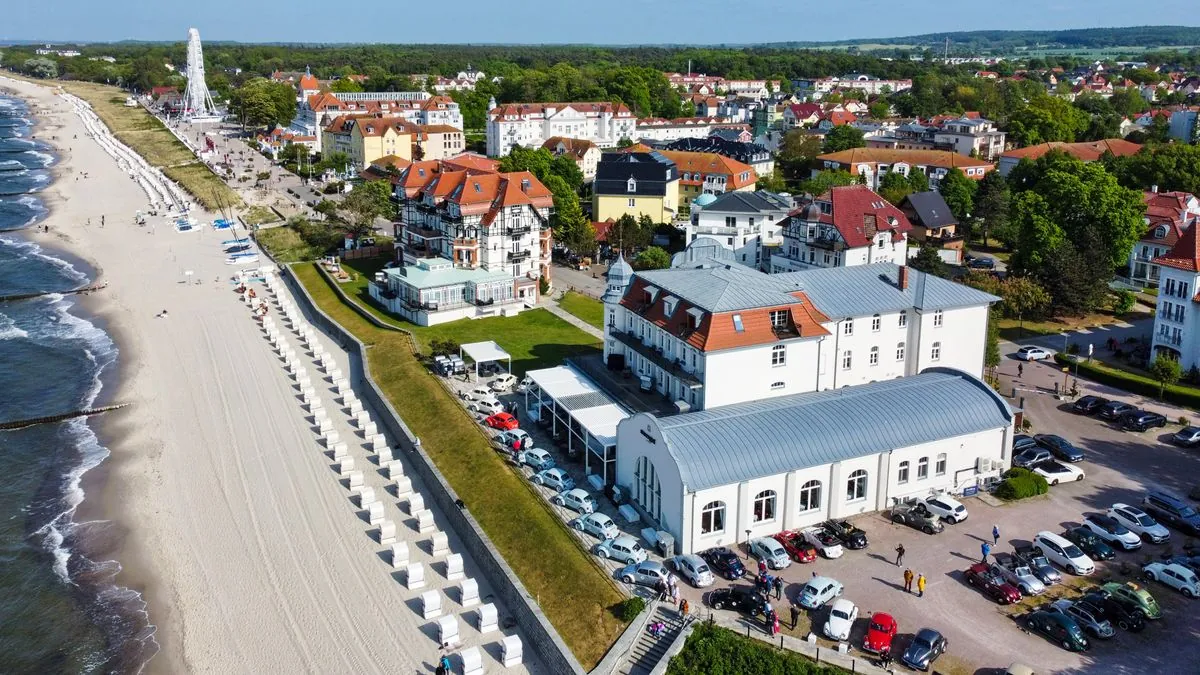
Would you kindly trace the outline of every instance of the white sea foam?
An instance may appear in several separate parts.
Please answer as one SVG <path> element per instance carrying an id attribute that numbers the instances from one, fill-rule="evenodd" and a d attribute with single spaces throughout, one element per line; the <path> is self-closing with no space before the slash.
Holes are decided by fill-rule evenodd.
<path id="1" fill-rule="evenodd" d="M 52 154 L 43 152 L 36 150 L 30 150 L 23 153 L 38 157 L 41 162 L 43 167 L 48 167 L 53 163 L 55 158 Z"/>
<path id="2" fill-rule="evenodd" d="M 28 333 L 15 325 L 15 321 L 4 314 L 0 314 L 0 340 L 17 339 L 28 337 Z"/>
<path id="3" fill-rule="evenodd" d="M 7 237 L 0 237 L 0 244 L 12 247 L 21 251 L 21 259 L 36 258 L 54 265 L 65 271 L 73 280 L 80 282 L 87 280 L 87 275 L 76 268 L 68 261 L 43 253 L 43 249 L 37 244 L 33 242 L 20 240 Z"/>

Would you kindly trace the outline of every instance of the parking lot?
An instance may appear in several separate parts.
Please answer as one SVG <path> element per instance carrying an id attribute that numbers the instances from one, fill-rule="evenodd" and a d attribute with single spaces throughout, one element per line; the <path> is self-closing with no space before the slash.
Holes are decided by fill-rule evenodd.
<path id="1" fill-rule="evenodd" d="M 1188 538 L 1175 530 L 1168 544 L 1151 545 L 1098 564 L 1096 573 L 1084 579 L 1064 573 L 1064 581 L 1041 596 L 1007 607 L 998 605 L 965 582 L 963 571 L 981 558 L 980 544 L 991 540 L 992 525 L 998 525 L 1002 537 L 993 552 L 1011 552 L 1014 546 L 1026 545 L 1041 529 L 1057 533 L 1080 524 L 1084 513 L 1103 512 L 1116 501 L 1137 505 L 1147 489 L 1160 488 L 1185 496 L 1200 478 L 1200 451 L 1180 449 L 1165 442 L 1177 425 L 1141 434 L 1123 432 L 1100 419 L 1074 415 L 1067 404 L 1043 393 L 1026 396 L 1026 415 L 1035 422 L 1031 432 L 1060 434 L 1085 451 L 1086 459 L 1078 465 L 1088 474 L 1085 480 L 1053 486 L 1048 495 L 1012 504 L 993 506 L 980 499 L 963 499 L 971 515 L 965 522 L 947 525 L 943 533 L 932 536 L 890 521 L 885 513 L 870 514 L 854 521 L 867 533 L 871 544 L 865 550 L 847 550 L 840 559 L 793 564 L 781 572 L 788 600 L 794 600 L 805 582 L 815 574 L 832 577 L 845 585 L 844 597 L 858 605 L 860 613 L 849 641 L 855 651 L 861 645 L 871 613 L 881 611 L 893 615 L 900 629 L 892 652 L 898 657 L 920 627 L 933 627 L 949 639 L 948 656 L 935 665 L 940 672 L 998 672 L 1014 660 L 1027 663 L 1040 672 L 1102 672 L 1106 673 L 1191 672 L 1200 650 L 1200 619 L 1192 609 L 1192 601 L 1158 583 L 1144 584 L 1160 604 L 1166 616 L 1139 633 L 1118 632 L 1110 641 L 1091 640 L 1093 648 L 1084 654 L 1069 653 L 1040 635 L 1023 632 L 1014 617 L 1057 596 L 1074 597 L 1076 588 L 1136 579 L 1140 565 L 1169 551 L 1180 554 Z M 595 493 L 586 482 L 582 462 L 569 460 L 548 435 L 520 413 L 521 426 L 575 479 L 576 485 L 592 492 L 599 506 L 626 533 L 638 538 L 653 560 L 662 560 L 640 534 L 642 524 L 625 523 L 610 500 Z M 719 578 L 714 586 L 702 590 L 680 583 L 682 593 L 697 613 L 713 611 L 703 603 L 709 591 L 732 583 Z M 827 607 L 804 613 L 795 635 L 804 638 L 810 625 L 818 637 L 829 612 Z M 904 592 L 902 573 L 907 568 L 928 579 L 924 597 Z M 762 630 L 762 623 L 726 610 L 717 613 L 723 621 L 740 620 L 752 630 Z M 493 378 L 465 383 L 461 377 L 448 380 L 456 391 L 469 390 Z M 499 396 L 504 403 L 524 405 L 524 395 L 510 391 Z M 773 603 L 789 633 L 788 601 Z M 1038 368 L 1053 372 L 1053 365 L 1026 364 L 1025 378 L 1036 376 Z M 897 544 L 906 548 L 903 568 L 894 565 Z M 756 564 L 746 561 L 752 573 L 735 585 L 752 585 Z M 579 514 L 554 505 L 566 522 Z M 589 549 L 598 541 L 590 535 L 576 533 Z M 1132 575 L 1121 574 L 1122 561 L 1133 566 Z M 624 565 L 602 561 L 613 572 Z M 1001 367 L 1015 375 L 1015 361 Z M 555 492 L 538 487 L 548 500 Z"/>

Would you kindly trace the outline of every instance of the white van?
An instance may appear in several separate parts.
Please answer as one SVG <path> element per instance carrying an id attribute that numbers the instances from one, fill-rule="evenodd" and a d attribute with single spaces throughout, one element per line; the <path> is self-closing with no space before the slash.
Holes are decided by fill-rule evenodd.
<path id="1" fill-rule="evenodd" d="M 1038 550 L 1050 561 L 1077 575 L 1089 575 L 1096 569 L 1092 560 L 1079 549 L 1075 544 L 1056 534 L 1046 531 L 1037 533 L 1032 543 L 1033 547 Z"/>

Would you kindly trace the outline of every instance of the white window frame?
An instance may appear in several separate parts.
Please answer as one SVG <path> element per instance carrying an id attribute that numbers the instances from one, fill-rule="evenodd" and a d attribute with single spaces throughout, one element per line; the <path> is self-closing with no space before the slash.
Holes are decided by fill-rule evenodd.
<path id="1" fill-rule="evenodd" d="M 869 475 L 865 469 L 858 469 L 850 474 L 847 480 L 846 489 L 846 503 L 864 501 L 867 499 Z"/>
<path id="2" fill-rule="evenodd" d="M 898 320 L 898 326 L 902 328 L 907 326 L 907 310 L 903 310 L 899 313 Z"/>
<path id="3" fill-rule="evenodd" d="M 935 310 L 933 317 L 933 327 L 941 327 L 943 324 L 943 314 L 942 310 Z"/>
<path id="4" fill-rule="evenodd" d="M 941 345 L 940 341 L 938 342 L 934 342 L 931 347 L 931 361 L 939 361 L 941 352 Z"/>
<path id="5" fill-rule="evenodd" d="M 848 336 L 852 336 L 854 333 L 854 323 L 853 319 L 849 319 L 844 322 L 843 327 L 843 335 Z"/>
<path id="6" fill-rule="evenodd" d="M 786 347 L 783 345 L 776 345 L 772 347 L 771 354 L 771 363 L 772 367 L 781 367 L 786 365 Z"/>
<path id="7" fill-rule="evenodd" d="M 726 526 L 726 505 L 724 501 L 714 501 L 705 505 L 700 514 L 701 534 L 703 535 L 720 534 L 725 532 Z M 721 525 L 719 529 L 714 526 L 717 524 Z"/>
<path id="8" fill-rule="evenodd" d="M 756 494 L 752 503 L 751 518 L 753 523 L 760 523 L 771 522 L 777 519 L 778 513 L 777 508 L 778 496 L 776 490 L 764 490 Z"/>
<path id="9" fill-rule="evenodd" d="M 879 314 L 875 314 L 872 318 L 872 322 L 871 327 L 872 332 L 879 332 L 881 328 L 881 318 Z"/>
<path id="10" fill-rule="evenodd" d="M 820 509 L 822 500 L 822 483 L 818 480 L 809 480 L 799 490 L 798 508 L 800 513 L 809 513 Z"/>
<path id="11" fill-rule="evenodd" d="M 869 357 L 869 365 L 874 366 L 878 366 L 879 362 L 879 349 L 876 345 L 870 348 Z"/>
<path id="12" fill-rule="evenodd" d="M 845 350 L 842 354 L 842 370 L 850 370 L 852 366 L 852 350 Z"/>
<path id="13" fill-rule="evenodd" d="M 910 462 L 906 460 L 900 462 L 898 465 L 897 480 L 897 485 L 903 485 L 909 483 L 910 473 Z"/>
<path id="14" fill-rule="evenodd" d="M 947 453 L 939 453 L 936 458 L 935 471 L 935 476 L 942 476 L 946 474 L 947 468 Z"/>
<path id="15" fill-rule="evenodd" d="M 917 465 L 917 480 L 926 480 L 929 476 L 929 459 L 927 456 L 919 458 Z"/>

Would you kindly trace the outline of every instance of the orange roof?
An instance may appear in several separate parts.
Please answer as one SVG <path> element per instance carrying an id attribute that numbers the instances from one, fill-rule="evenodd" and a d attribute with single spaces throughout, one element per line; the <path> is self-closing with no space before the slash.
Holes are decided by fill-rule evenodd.
<path id="1" fill-rule="evenodd" d="M 582 160 L 585 154 L 590 150 L 599 148 L 596 144 L 589 140 L 583 139 L 578 139 L 561 136 L 555 136 L 548 139 L 543 143 L 542 147 L 555 153 L 560 143 L 563 147 L 563 154 L 569 154 L 573 156 L 578 160 Z"/>
<path id="2" fill-rule="evenodd" d="M 1125 156 L 1134 155 L 1142 149 L 1141 145 L 1121 139 L 1104 139 L 1099 141 L 1073 143 L 1055 142 L 1050 142 L 1009 151 L 1002 154 L 1002 158 L 1028 159 L 1035 160 L 1052 150 L 1060 150 L 1081 160 L 1086 162 L 1099 160 L 1107 150 L 1115 156 Z"/>
<path id="3" fill-rule="evenodd" d="M 320 90 L 320 83 L 318 79 L 310 74 L 306 74 L 299 79 L 299 90 Z"/>
<path id="4" fill-rule="evenodd" d="M 370 164 L 385 167 L 393 167 L 397 169 L 402 169 L 407 167 L 412 164 L 412 162 L 396 155 L 386 155 L 375 160 Z"/>
<path id="5" fill-rule="evenodd" d="M 849 124 L 857 120 L 857 116 L 848 111 L 842 110 L 834 110 L 821 115 L 822 119 L 830 121 L 834 126 L 840 126 Z"/>
<path id="6" fill-rule="evenodd" d="M 993 163 L 983 160 L 975 159 L 957 153 L 937 150 L 914 150 L 879 148 L 855 148 L 832 153 L 818 155 L 817 160 L 836 162 L 849 165 L 865 163 L 879 163 L 890 164 L 901 163 L 949 168 L 979 167 L 994 168 Z"/>
<path id="7" fill-rule="evenodd" d="M 500 162 L 475 153 L 467 152 L 463 152 L 443 160 L 446 165 L 460 169 L 471 170 L 478 172 L 494 172 L 498 171 Z"/>
<path id="8" fill-rule="evenodd" d="M 442 124 L 435 124 L 433 125 L 419 125 L 420 131 L 426 133 L 462 133 L 462 130 L 459 129 L 450 125 Z"/>
<path id="9" fill-rule="evenodd" d="M 399 134 L 407 134 L 411 135 L 419 133 L 418 126 L 397 115 L 391 115 L 365 114 L 361 113 L 341 115 L 333 119 L 325 129 L 331 133 L 350 133 L 357 126 L 361 135 L 366 136 L 382 136 L 390 129 Z"/>
<path id="10" fill-rule="evenodd" d="M 661 154 L 675 163 L 680 174 L 687 173 L 699 173 L 703 176 L 714 175 L 722 175 L 727 176 L 726 189 L 731 191 L 754 184 L 757 180 L 757 175 L 753 168 L 746 164 L 713 152 L 703 152 L 660 150 Z"/>
<path id="11" fill-rule="evenodd" d="M 1200 240 L 1197 236 L 1197 231 L 1200 226 L 1194 226 L 1186 230 L 1168 253 L 1153 260 L 1154 264 L 1192 272 L 1200 272 Z"/>

